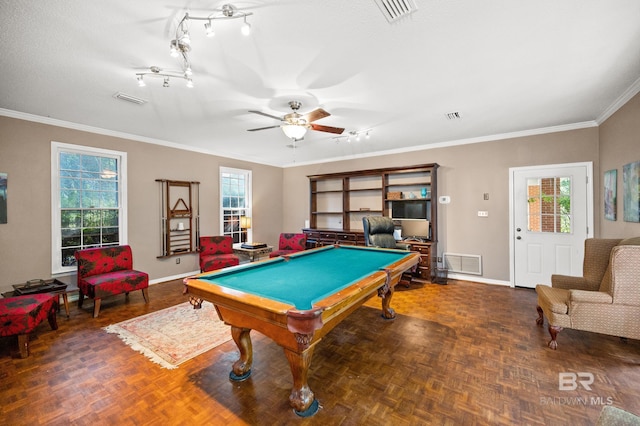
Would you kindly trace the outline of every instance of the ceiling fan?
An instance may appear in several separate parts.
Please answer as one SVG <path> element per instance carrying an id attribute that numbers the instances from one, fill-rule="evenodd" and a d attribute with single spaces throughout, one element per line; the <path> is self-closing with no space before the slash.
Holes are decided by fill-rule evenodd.
<path id="1" fill-rule="evenodd" d="M 298 101 L 290 101 L 289 104 L 293 112 L 287 114 L 282 117 L 276 116 L 259 111 L 251 110 L 249 112 L 262 115 L 268 117 L 281 121 L 283 124 L 265 127 L 250 129 L 247 131 L 256 131 L 274 128 L 281 127 L 286 136 L 296 141 L 302 139 L 308 129 L 337 134 L 342 134 L 345 129 L 336 127 L 314 124 L 313 122 L 331 115 L 331 114 L 321 108 L 316 109 L 306 114 L 301 114 L 297 112 L 303 104 Z"/>

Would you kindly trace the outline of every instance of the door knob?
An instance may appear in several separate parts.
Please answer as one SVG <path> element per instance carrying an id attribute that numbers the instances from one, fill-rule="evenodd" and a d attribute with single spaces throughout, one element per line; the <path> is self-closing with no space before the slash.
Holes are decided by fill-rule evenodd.
<path id="1" fill-rule="evenodd" d="M 517 228 L 516 230 L 517 232 L 521 232 L 521 228 Z"/>
<path id="2" fill-rule="evenodd" d="M 517 240 L 521 240 L 521 237 L 519 236 L 516 237 Z"/>

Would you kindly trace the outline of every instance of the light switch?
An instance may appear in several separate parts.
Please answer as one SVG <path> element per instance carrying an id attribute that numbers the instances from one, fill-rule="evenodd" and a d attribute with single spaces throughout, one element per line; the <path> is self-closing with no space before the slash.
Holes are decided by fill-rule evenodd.
<path id="1" fill-rule="evenodd" d="M 488 211 L 478 211 L 477 213 L 478 217 L 488 217 L 489 215 Z"/>

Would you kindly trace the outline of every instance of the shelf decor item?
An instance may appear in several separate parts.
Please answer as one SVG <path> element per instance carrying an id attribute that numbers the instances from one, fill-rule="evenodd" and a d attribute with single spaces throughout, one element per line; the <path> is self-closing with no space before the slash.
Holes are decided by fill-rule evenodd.
<path id="1" fill-rule="evenodd" d="M 427 190 L 426 187 L 423 187 L 421 190 L 421 194 L 422 198 L 426 198 L 427 194 Z"/>
<path id="2" fill-rule="evenodd" d="M 392 200 L 398 200 L 402 198 L 402 192 L 398 192 L 400 191 L 396 192 L 388 192 L 387 195 L 387 199 Z"/>

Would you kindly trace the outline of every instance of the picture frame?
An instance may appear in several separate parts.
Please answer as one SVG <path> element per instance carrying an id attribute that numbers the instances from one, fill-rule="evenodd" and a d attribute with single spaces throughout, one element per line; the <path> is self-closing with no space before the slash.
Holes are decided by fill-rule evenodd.
<path id="1" fill-rule="evenodd" d="M 605 219 L 613 221 L 617 221 L 617 169 L 613 169 L 605 172 L 604 175 L 604 213 Z"/>
<path id="2" fill-rule="evenodd" d="M 0 173 L 0 224 L 5 224 L 8 222 L 7 213 L 7 191 L 8 173 Z"/>
<path id="3" fill-rule="evenodd" d="M 625 222 L 640 222 L 640 161 L 636 161 L 623 166 L 623 217 Z"/>

